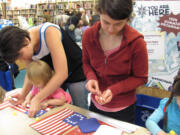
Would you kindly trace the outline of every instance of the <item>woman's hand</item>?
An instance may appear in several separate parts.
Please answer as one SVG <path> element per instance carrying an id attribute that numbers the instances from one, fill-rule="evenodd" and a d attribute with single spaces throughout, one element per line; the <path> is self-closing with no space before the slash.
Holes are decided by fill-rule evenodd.
<path id="1" fill-rule="evenodd" d="M 48 107 L 48 103 L 49 102 L 45 101 L 41 103 L 41 109 L 46 109 Z"/>
<path id="2" fill-rule="evenodd" d="M 33 97 L 32 92 L 29 92 L 28 95 L 27 95 L 25 100 L 22 105 L 24 107 L 28 107 L 29 108 L 28 104 L 29 106 L 31 101 L 31 100 Z"/>
<path id="3" fill-rule="evenodd" d="M 99 89 L 98 81 L 96 80 L 89 80 L 86 84 L 86 88 L 93 94 L 97 95 L 101 95 L 101 93 Z"/>
<path id="4" fill-rule="evenodd" d="M 156 134 L 158 135 L 169 135 L 169 134 L 163 131 L 161 131 Z"/>
<path id="5" fill-rule="evenodd" d="M 26 99 L 22 104 L 23 107 L 27 107 L 27 105 L 30 105 L 30 100 L 28 99 Z"/>
<path id="6" fill-rule="evenodd" d="M 108 90 L 105 90 L 102 94 L 98 96 L 97 94 L 95 97 L 96 101 L 101 105 L 103 105 L 109 103 L 112 99 L 113 95 L 110 89 L 106 89 Z"/>
<path id="7" fill-rule="evenodd" d="M 18 105 L 23 103 L 25 99 L 25 97 L 20 93 L 16 93 L 18 94 L 13 95 L 9 101 L 11 102 L 9 103 L 12 103 L 14 105 Z"/>
<path id="8" fill-rule="evenodd" d="M 39 101 L 34 98 L 31 100 L 30 107 L 30 108 L 28 112 L 28 116 L 30 117 L 34 117 L 34 116 L 41 108 L 41 106 L 40 101 Z"/>

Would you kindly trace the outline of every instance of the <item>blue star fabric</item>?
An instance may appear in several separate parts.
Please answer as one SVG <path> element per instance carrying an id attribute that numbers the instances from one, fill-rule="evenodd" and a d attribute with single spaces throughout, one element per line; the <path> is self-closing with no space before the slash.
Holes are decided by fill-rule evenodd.
<path id="1" fill-rule="evenodd" d="M 81 121 L 88 118 L 85 117 L 85 116 L 76 112 L 74 112 L 74 113 L 65 119 L 63 121 L 73 126 L 75 126 Z"/>
<path id="2" fill-rule="evenodd" d="M 89 118 L 91 119 L 85 119 L 79 122 L 78 125 L 82 133 L 89 133 L 94 132 L 99 128 L 100 124 L 97 119 L 93 118 Z"/>
<path id="3" fill-rule="evenodd" d="M 39 110 L 34 117 L 34 118 L 39 117 L 48 111 L 43 110 Z M 25 114 L 28 114 L 28 111 L 26 111 Z"/>

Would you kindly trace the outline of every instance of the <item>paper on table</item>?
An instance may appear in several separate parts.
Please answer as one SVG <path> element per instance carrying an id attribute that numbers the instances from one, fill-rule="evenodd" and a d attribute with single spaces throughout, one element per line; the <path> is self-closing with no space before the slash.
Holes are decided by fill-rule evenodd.
<path id="1" fill-rule="evenodd" d="M 93 135 L 111 135 L 109 134 L 114 135 L 122 135 L 123 131 L 119 129 L 115 128 L 105 125 L 101 125 Z"/>
<path id="2" fill-rule="evenodd" d="M 97 119 L 109 124 L 110 125 L 116 128 L 124 131 L 128 133 L 131 133 L 136 131 L 139 127 L 136 125 L 135 125 L 125 122 L 114 119 L 108 119 L 105 117 L 97 114 L 93 112 L 89 113 L 89 116 Z"/>

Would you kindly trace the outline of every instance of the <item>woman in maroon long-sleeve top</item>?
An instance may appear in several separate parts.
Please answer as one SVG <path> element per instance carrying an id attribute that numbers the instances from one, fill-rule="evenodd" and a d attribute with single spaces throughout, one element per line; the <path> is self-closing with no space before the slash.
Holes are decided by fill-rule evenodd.
<path id="1" fill-rule="evenodd" d="M 93 111 L 121 120 L 133 123 L 135 116 L 135 111 L 136 93 L 135 91 L 137 87 L 146 83 L 148 76 L 148 56 L 147 51 L 146 44 L 143 38 L 143 35 L 131 27 L 127 24 L 129 20 L 130 16 L 132 12 L 132 0 L 99 0 L 98 10 L 100 14 L 100 21 L 95 24 L 90 28 L 85 31 L 82 42 L 83 48 L 83 66 L 84 72 L 88 81 L 86 85 L 87 89 L 92 93 L 91 98 L 91 103 L 90 110 Z"/>

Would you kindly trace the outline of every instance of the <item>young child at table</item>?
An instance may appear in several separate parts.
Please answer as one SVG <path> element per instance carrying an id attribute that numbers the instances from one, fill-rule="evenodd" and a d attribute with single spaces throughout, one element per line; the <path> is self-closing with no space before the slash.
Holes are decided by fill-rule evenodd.
<path id="1" fill-rule="evenodd" d="M 172 88 L 172 92 L 169 98 L 165 98 L 160 101 L 160 105 L 159 106 L 151 115 L 147 120 L 146 123 L 146 127 L 151 131 L 153 135 L 168 135 L 168 133 L 172 130 L 178 135 L 180 135 L 180 71 L 176 77 L 175 77 Z M 163 129 L 160 128 L 157 123 L 162 119 L 164 119 L 164 124 Z"/>
<path id="2" fill-rule="evenodd" d="M 5 97 L 5 93 L 6 93 L 4 89 L 0 86 L 0 103 L 2 103 Z"/>
<path id="3" fill-rule="evenodd" d="M 48 64 L 43 61 L 39 60 L 35 60 L 28 65 L 27 70 L 27 76 L 30 81 L 33 85 L 32 91 L 27 95 L 25 100 L 23 104 L 23 106 L 27 106 L 35 95 L 38 94 L 39 91 L 41 91 L 52 77 L 54 73 L 54 72 L 50 67 Z M 65 103 L 71 103 L 72 101 L 71 96 L 66 92 L 63 89 L 59 88 L 44 100 L 41 103 L 41 108 L 44 109 L 48 106 L 59 106 L 64 104 Z"/>

